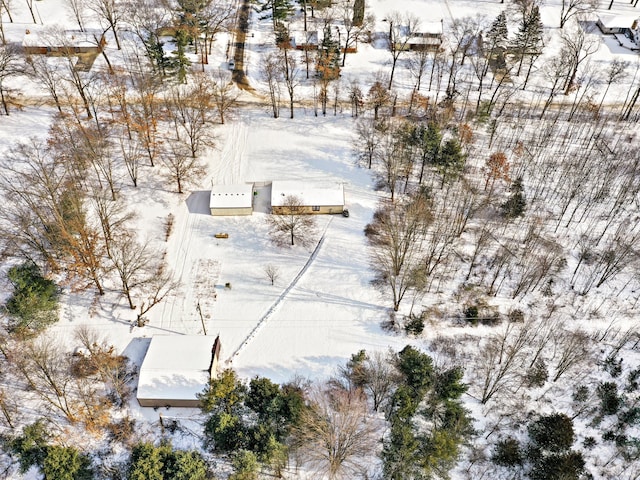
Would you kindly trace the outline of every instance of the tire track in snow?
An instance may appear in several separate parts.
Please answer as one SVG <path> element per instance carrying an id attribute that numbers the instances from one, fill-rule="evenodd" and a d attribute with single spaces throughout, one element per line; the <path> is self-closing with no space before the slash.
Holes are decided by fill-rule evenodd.
<path id="1" fill-rule="evenodd" d="M 306 272 L 317 257 L 318 253 L 324 242 L 327 230 L 333 219 L 332 217 L 325 227 L 321 237 L 318 242 L 314 250 L 305 264 L 295 277 L 261 318 L 251 332 L 234 352 L 226 361 L 227 364 L 232 363 L 234 358 L 238 356 L 247 345 L 251 342 L 273 314 L 282 302 Z"/>
<path id="2" fill-rule="evenodd" d="M 178 281 L 181 286 L 189 282 L 191 277 L 191 269 L 192 261 L 190 253 L 192 240 L 194 232 L 198 227 L 200 222 L 200 217 L 196 214 L 191 214 L 185 202 L 182 207 L 187 210 L 185 213 L 185 219 L 182 223 L 180 231 L 180 238 L 172 267 L 173 273 L 173 279 Z M 165 302 L 161 319 L 161 328 L 171 328 L 174 319 L 177 314 L 182 321 L 184 312 L 185 295 L 173 294 L 171 303 Z M 185 283 L 185 270 L 188 264 L 189 266 L 187 273 L 188 278 Z"/>
<path id="3" fill-rule="evenodd" d="M 220 160 L 212 175 L 212 183 L 227 184 L 237 183 L 242 181 L 242 174 L 248 134 L 248 126 L 244 123 L 233 123 L 229 131 L 222 151 L 220 156 Z"/>

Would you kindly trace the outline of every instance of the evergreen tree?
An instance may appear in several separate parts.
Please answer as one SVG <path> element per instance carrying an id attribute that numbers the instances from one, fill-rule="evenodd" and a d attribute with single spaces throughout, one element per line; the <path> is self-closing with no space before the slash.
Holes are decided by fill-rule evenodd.
<path id="1" fill-rule="evenodd" d="M 9 443 L 9 448 L 18 458 L 21 472 L 24 473 L 30 469 L 33 465 L 41 466 L 47 454 L 48 441 L 50 437 L 48 428 L 43 420 L 38 420 L 32 424 L 25 426 L 21 435 L 13 439 Z"/>
<path id="2" fill-rule="evenodd" d="M 493 52 L 497 48 L 506 48 L 508 41 L 508 29 L 506 15 L 505 11 L 502 11 L 493 22 L 487 33 L 486 37 L 489 42 L 490 48 L 490 52 Z"/>
<path id="3" fill-rule="evenodd" d="M 165 471 L 165 478 L 172 480 L 205 480 L 209 478 L 206 464 L 200 453 L 196 451 L 175 451 L 175 449 L 166 460 Z"/>
<path id="4" fill-rule="evenodd" d="M 179 83 L 186 83 L 187 69 L 190 64 L 190 62 L 186 55 L 185 49 L 189 41 L 189 37 L 188 33 L 185 29 L 179 28 L 176 32 L 174 39 L 175 39 L 176 49 L 174 52 L 174 57 L 171 65 L 175 70 L 177 77 Z"/>
<path id="5" fill-rule="evenodd" d="M 265 12 L 269 11 L 271 15 L 273 23 L 274 29 L 275 29 L 277 25 L 286 22 L 288 18 L 292 15 L 294 10 L 292 0 L 268 0 L 263 3 L 261 7 L 261 11 Z"/>
<path id="6" fill-rule="evenodd" d="M 58 321 L 58 316 L 60 289 L 53 281 L 43 277 L 38 266 L 31 262 L 26 262 L 20 265 L 10 268 L 7 275 L 13 286 L 14 290 L 12 295 L 8 300 L 5 306 L 7 311 L 13 319 L 10 323 L 10 330 L 25 333 L 36 333 L 52 323 Z"/>
<path id="7" fill-rule="evenodd" d="M 457 138 L 451 138 L 445 142 L 436 159 L 436 166 L 442 177 L 441 187 L 443 187 L 446 182 L 455 178 L 462 172 L 465 164 L 465 156 L 462 152 L 461 146 Z"/>
<path id="8" fill-rule="evenodd" d="M 572 420 L 566 415 L 561 413 L 557 413 L 541 417 L 530 424 L 528 430 L 530 439 L 534 448 L 538 450 L 553 452 L 563 452 L 570 449 L 575 439 L 575 435 Z"/>
<path id="9" fill-rule="evenodd" d="M 507 47 L 508 41 L 508 31 L 507 20 L 505 11 L 502 11 L 496 18 L 487 32 L 486 37 L 488 44 L 488 50 L 484 49 L 487 54 L 487 62 L 482 73 L 483 78 L 489 69 L 489 64 L 497 52 L 502 58 Z"/>
<path id="10" fill-rule="evenodd" d="M 133 446 L 130 462 L 128 476 L 128 480 L 164 480 L 163 472 L 162 470 L 164 465 L 163 458 L 163 452 L 150 443 L 141 443 Z"/>
<path id="11" fill-rule="evenodd" d="M 524 190 L 522 176 L 515 179 L 510 187 L 510 197 L 501 207 L 504 216 L 511 219 L 516 218 L 524 214 L 526 207 L 526 200 L 524 194 Z"/>
<path id="12" fill-rule="evenodd" d="M 89 459 L 85 456 L 80 454 L 77 449 L 70 447 L 56 446 L 47 447 L 47 454 L 43 461 L 42 470 L 45 480 L 88 480 L 93 478 L 89 465 L 90 465 Z"/>
<path id="13" fill-rule="evenodd" d="M 459 367 L 441 371 L 434 367 L 432 359 L 427 355 L 408 345 L 397 356 L 396 366 L 405 381 L 395 391 L 391 400 L 387 414 L 387 419 L 391 425 L 389 438 L 385 440 L 382 453 L 384 478 L 394 480 L 401 480 L 411 478 L 444 478 L 457 461 L 460 446 L 472 432 L 471 420 L 458 399 L 467 388 L 461 383 L 463 372 Z"/>
<path id="14" fill-rule="evenodd" d="M 518 69 L 516 75 L 520 75 L 525 56 L 538 57 L 543 46 L 543 24 L 541 20 L 539 6 L 535 5 L 524 15 L 519 25 L 518 31 L 515 38 L 513 46 L 519 60 Z"/>
<path id="15" fill-rule="evenodd" d="M 425 168 L 428 164 L 435 165 L 439 153 L 442 136 L 436 123 L 430 121 L 427 126 L 421 124 L 415 127 L 412 132 L 410 142 L 417 149 L 420 159 L 420 171 L 418 180 L 418 184 L 422 184 Z"/>

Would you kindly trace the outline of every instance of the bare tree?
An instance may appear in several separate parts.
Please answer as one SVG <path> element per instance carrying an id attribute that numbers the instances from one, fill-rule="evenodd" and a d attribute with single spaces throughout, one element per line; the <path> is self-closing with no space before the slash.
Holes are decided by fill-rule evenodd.
<path id="1" fill-rule="evenodd" d="M 385 20 L 389 25 L 388 42 L 388 49 L 392 58 L 391 70 L 387 89 L 391 91 L 395 71 L 398 60 L 403 53 L 405 53 L 412 34 L 418 31 L 420 22 L 418 17 L 410 13 L 402 14 L 396 11 L 390 13 Z"/>
<path id="2" fill-rule="evenodd" d="M 342 44 L 343 53 L 341 66 L 344 68 L 347 54 L 350 50 L 357 46 L 357 42 L 362 39 L 373 26 L 375 20 L 373 15 L 367 15 L 360 21 L 354 21 L 354 10 L 353 3 L 348 0 L 341 0 L 337 6 L 337 15 L 342 21 L 344 29 L 344 36 L 341 34 L 339 38 Z"/>
<path id="3" fill-rule="evenodd" d="M 158 130 L 158 125 L 162 118 L 162 114 L 159 101 L 157 97 L 159 89 L 159 83 L 151 76 L 139 73 L 131 76 L 131 82 L 134 93 L 133 102 L 130 102 L 130 115 L 132 122 L 132 127 L 141 143 L 152 167 L 154 166 L 155 160 L 162 150 L 162 143 Z"/>
<path id="4" fill-rule="evenodd" d="M 358 160 L 366 165 L 368 169 L 371 169 L 374 157 L 375 157 L 383 137 L 385 131 L 388 127 L 386 121 L 373 119 L 361 118 L 356 122 L 356 136 L 353 141 L 353 150 Z"/>
<path id="5" fill-rule="evenodd" d="M 237 5 L 231 0 L 219 0 L 215 1 L 204 2 L 203 8 L 199 10 L 198 17 L 201 31 L 204 35 L 202 52 L 203 58 L 203 64 L 208 62 L 208 56 L 211 52 L 216 35 L 221 32 L 230 30 L 234 27 L 237 11 Z"/>
<path id="6" fill-rule="evenodd" d="M 145 326 L 148 320 L 144 316 L 154 307 L 159 304 L 167 297 L 175 293 L 179 286 L 179 282 L 172 279 L 172 274 L 167 267 L 164 258 L 156 259 L 155 265 L 147 267 L 153 272 L 148 281 L 142 284 L 139 296 L 138 310 L 136 323 L 140 327 Z"/>
<path id="7" fill-rule="evenodd" d="M 606 86 L 604 91 L 600 102 L 598 107 L 598 111 L 600 111 L 605 100 L 610 87 L 614 83 L 621 82 L 625 78 L 627 74 L 626 70 L 630 64 L 628 62 L 617 59 L 613 59 L 610 63 L 607 71 L 605 80 L 606 82 Z"/>
<path id="8" fill-rule="evenodd" d="M 279 278 L 280 274 L 280 271 L 278 267 L 272 264 L 268 264 L 264 267 L 264 271 L 271 283 L 271 285 L 274 285 L 275 281 Z"/>
<path id="9" fill-rule="evenodd" d="M 408 173 L 411 168 L 407 165 L 411 162 L 412 154 L 411 149 L 405 135 L 404 124 L 393 125 L 381 133 L 379 142 L 376 150 L 374 154 L 375 159 L 380 168 L 376 172 L 377 186 L 385 189 L 390 192 L 390 201 L 394 202 L 399 181 L 401 177 L 408 178 Z"/>
<path id="10" fill-rule="evenodd" d="M 63 91 L 63 78 L 60 74 L 58 68 L 51 62 L 49 57 L 44 55 L 34 55 L 27 58 L 27 73 L 37 80 L 39 84 L 45 87 L 53 100 L 59 112 L 62 113 L 62 106 L 60 96 Z"/>
<path id="11" fill-rule="evenodd" d="M 118 50 L 121 50 L 121 46 L 118 34 L 118 27 L 121 21 L 124 17 L 124 5 L 117 0 L 88 0 L 88 5 L 86 6 L 97 15 L 101 21 L 106 21 L 108 28 L 112 30 Z"/>
<path id="12" fill-rule="evenodd" d="M 567 75 L 564 86 L 564 92 L 567 96 L 575 86 L 574 84 L 580 65 L 600 48 L 601 42 L 600 37 L 586 31 L 581 25 L 576 22 L 569 31 L 564 31 L 561 35 L 562 44 L 566 57 L 564 57 L 570 61 Z"/>
<path id="13" fill-rule="evenodd" d="M 9 78 L 24 72 L 22 57 L 15 46 L 11 45 L 0 45 L 0 99 L 5 115 L 9 115 L 9 109 L 8 100 L 9 90 L 5 83 L 5 81 Z"/>
<path id="14" fill-rule="evenodd" d="M 491 336 L 479 350 L 479 357 L 477 361 L 479 375 L 481 383 L 480 402 L 484 404 L 490 401 L 497 393 L 514 393 L 521 385 L 521 375 L 526 356 L 526 349 L 532 340 L 531 328 L 528 324 L 517 326 L 513 323 L 509 322 L 501 333 Z"/>
<path id="15" fill-rule="evenodd" d="M 292 246 L 297 242 L 303 245 L 309 244 L 314 238 L 316 222 L 314 217 L 310 214 L 309 207 L 305 206 L 300 198 L 294 195 L 286 195 L 278 206 L 272 205 L 277 208 L 277 213 L 270 215 L 267 219 L 274 240 L 279 241 L 283 234 L 289 241 Z"/>
<path id="16" fill-rule="evenodd" d="M 191 155 L 185 146 L 174 143 L 169 146 L 169 150 L 163 155 L 162 160 L 167 177 L 173 182 L 175 182 L 177 193 L 182 194 L 186 185 L 190 183 L 195 183 L 203 177 L 206 173 L 206 169 L 201 159 L 195 156 Z"/>
<path id="17" fill-rule="evenodd" d="M 273 53 L 269 53 L 262 58 L 261 69 L 262 76 L 267 83 L 270 101 L 274 118 L 279 118 L 280 102 L 280 75 L 281 71 L 278 65 L 278 60 L 277 55 Z"/>
<path id="18" fill-rule="evenodd" d="M 48 335 L 35 340 L 27 342 L 22 346 L 20 355 L 16 357 L 14 363 L 18 371 L 31 389 L 37 394 L 47 407 L 52 407 L 63 414 L 69 422 L 74 423 L 80 416 L 79 405 L 76 401 L 74 383 L 69 366 L 69 356 L 62 351 L 61 344 L 55 337 Z"/>
<path id="19" fill-rule="evenodd" d="M 304 462 L 320 475 L 325 475 L 331 480 L 356 477 L 364 474 L 368 469 L 370 458 L 375 452 L 378 441 L 380 427 L 373 416 L 368 415 L 366 401 L 362 396 L 353 396 L 348 391 L 331 389 L 326 386 L 321 386 L 312 390 L 309 397 L 309 407 L 302 412 L 300 425 L 294 431 L 294 442 Z"/>
<path id="20" fill-rule="evenodd" d="M 573 17 L 582 17 L 595 11 L 598 7 L 598 0 L 561 0 L 560 24 L 560 28 L 564 28 L 565 24 Z"/>
<path id="21" fill-rule="evenodd" d="M 78 24 L 80 31 L 84 31 L 85 30 L 84 26 L 85 18 L 86 0 L 65 0 L 65 4 L 67 8 L 71 11 L 74 17 Z"/>
<path id="22" fill-rule="evenodd" d="M 365 234 L 372 247 L 371 256 L 371 265 L 375 275 L 373 282 L 385 292 L 391 291 L 393 309 L 397 312 L 405 295 L 412 289 L 419 289 L 424 281 L 422 266 L 421 248 L 427 226 L 430 220 L 429 210 L 427 200 L 422 196 L 417 196 L 406 203 L 393 204 L 381 207 L 375 213 L 372 223 L 365 227 Z"/>
<path id="23" fill-rule="evenodd" d="M 224 70 L 218 69 L 214 76 L 212 92 L 213 103 L 215 104 L 221 124 L 225 124 L 225 117 L 235 109 L 237 105 L 237 100 L 240 92 L 231 79 L 230 73 Z"/>
<path id="24" fill-rule="evenodd" d="M 175 139 L 172 143 L 172 154 L 168 157 L 176 157 L 178 150 L 186 150 L 194 160 L 203 147 L 213 145 L 213 135 L 210 127 L 213 117 L 211 106 L 213 99 L 208 80 L 200 76 L 192 87 L 177 85 L 172 88 L 167 103 L 167 112 L 174 126 Z M 183 151 L 178 155 L 184 155 Z"/>
<path id="25" fill-rule="evenodd" d="M 587 334 L 578 330 L 576 331 L 564 331 L 565 335 L 556 336 L 556 355 L 557 359 L 555 363 L 555 373 L 553 378 L 553 382 L 557 381 L 569 370 L 583 362 L 589 362 L 589 352 L 588 348 L 589 338 Z"/>
<path id="26" fill-rule="evenodd" d="M 294 119 L 294 108 L 295 90 L 299 83 L 299 75 L 300 73 L 296 59 L 288 48 L 281 48 L 279 54 L 279 62 L 278 64 L 281 71 L 279 77 L 283 79 L 286 90 L 289 96 L 290 114 L 290 118 Z"/>
<path id="27" fill-rule="evenodd" d="M 109 256 L 114 268 L 117 272 L 121 282 L 122 292 L 126 298 L 130 309 L 134 310 L 136 306 L 133 299 L 134 292 L 140 288 L 147 282 L 151 281 L 150 276 L 155 274 L 155 271 L 148 271 L 149 266 L 153 264 L 152 259 L 158 255 L 150 250 L 147 244 L 141 243 L 137 240 L 132 232 L 124 232 L 114 237 Z"/>

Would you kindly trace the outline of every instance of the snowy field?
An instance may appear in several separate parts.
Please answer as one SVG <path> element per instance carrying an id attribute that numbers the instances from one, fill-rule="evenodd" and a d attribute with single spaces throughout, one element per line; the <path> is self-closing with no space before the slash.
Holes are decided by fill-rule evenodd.
<path id="1" fill-rule="evenodd" d="M 459 338 L 464 350 L 458 360 L 473 362 L 480 339 L 497 331 L 485 326 L 464 329 L 454 322 L 430 323 L 419 340 L 381 329 L 390 316 L 389 299 L 371 285 L 370 252 L 363 231 L 385 193 L 375 190 L 372 172 L 355 164 L 353 150 L 354 120 L 346 106 L 317 117 L 308 96 L 312 86 L 302 86 L 295 119 L 273 117 L 265 100 L 266 89 L 259 73 L 262 55 L 274 47 L 271 24 L 254 16 L 247 42 L 246 74 L 256 92 L 242 92 L 240 108 L 222 125 L 214 125 L 215 145 L 202 155 L 208 173 L 184 194 L 173 193 L 157 171 L 145 166 L 137 189 L 123 181 L 122 194 L 137 215 L 136 226 L 139 236 L 159 251 L 166 250 L 166 260 L 180 288 L 147 314 L 150 323 L 141 328 L 114 284 L 101 298 L 90 291 L 65 291 L 60 321 L 46 332 L 72 349 L 76 347 L 73 333 L 79 325 L 89 325 L 98 330 L 121 352 L 139 366 L 153 334 L 196 334 L 219 335 L 222 343 L 221 366 L 234 368 L 244 380 L 260 375 L 281 383 L 298 376 L 317 380 L 329 377 L 358 350 L 398 350 L 408 343 L 428 348 L 437 336 Z M 343 183 L 349 216 L 318 216 L 314 240 L 308 246 L 282 247 L 271 242 L 267 220 L 269 188 L 263 185 L 275 180 L 326 181 Z M 526 297 L 522 310 L 536 314 L 557 308 L 563 323 L 575 322 L 592 333 L 612 326 L 621 331 L 637 329 L 637 309 L 631 297 L 617 301 L 613 294 L 624 289 L 620 282 L 584 298 L 575 293 L 552 301 L 540 295 Z M 394 10 L 411 11 L 430 21 L 442 21 L 446 25 L 456 19 L 480 13 L 490 20 L 511 4 L 497 1 L 436 0 L 369 0 L 376 17 L 376 32 L 385 33 L 389 24 L 383 20 Z M 0 154 L 30 137 L 45 139 L 55 113 L 52 105 L 38 106 L 45 93 L 32 81 L 20 80 L 19 107 L 0 119 Z M 251 216 L 214 217 L 209 214 L 210 185 L 255 182 L 259 193 Z M 369 86 L 376 72 L 389 70 L 390 53 L 378 44 L 361 44 L 357 54 L 347 56 L 341 84 L 346 87 L 354 78 Z M 570 392 L 555 385 L 531 392 L 517 407 L 522 415 L 528 410 L 553 411 L 571 406 Z M 592 62 L 603 67 L 614 58 L 636 63 L 638 55 L 622 48 L 610 38 L 604 38 Z M 506 412 L 480 405 L 476 398 L 465 397 L 480 430 L 499 426 Z M 552 57 L 557 40 L 559 0 L 545 0 L 541 10 L 550 47 L 544 56 Z M 73 26 L 72 18 L 58 1 L 35 2 L 39 20 Z M 447 314 L 456 309 L 459 292 L 452 290 L 432 292 L 415 308 L 432 307 Z M 25 5 L 15 6 L 15 23 L 4 23 L 6 38 L 18 43 L 31 22 Z M 140 429 L 152 439 L 159 412 L 151 408 L 140 408 L 132 398 L 128 412 L 135 419 L 149 421 Z M 596 382 L 604 374 L 593 365 L 572 373 L 571 382 Z M 224 34 L 215 43 L 212 67 L 226 66 L 225 44 L 233 38 Z M 405 67 L 398 70 L 394 86 L 404 95 L 411 91 L 413 80 Z M 200 419 L 197 410 L 175 409 L 162 412 L 168 417 Z M 636 14 L 639 10 L 624 2 L 615 2 L 611 14 Z M 609 451 L 604 447 L 593 455 L 605 479 L 608 466 L 602 466 Z M 517 302 L 502 296 L 491 300 L 504 313 Z M 110 36 L 107 52 L 114 64 L 123 60 Z M 611 88 L 623 98 L 631 83 L 631 77 Z M 275 266 L 279 274 L 273 286 L 264 270 L 267 265 Z M 473 478 L 472 464 L 458 470 L 455 478 Z M 199 447 L 198 431 L 178 446 Z M 480 131 L 475 148 L 488 149 L 488 136 Z M 165 224 L 170 214 L 174 219 L 172 233 L 165 242 Z M 613 478 L 627 478 L 619 460 Z M 104 59 L 96 58 L 95 72 L 106 71 Z M 510 430 L 523 437 L 524 425 L 508 425 Z M 587 433 L 592 426 L 580 419 L 576 428 Z M 413 306 L 406 300 L 400 313 L 407 314 Z M 638 364 L 637 350 L 625 366 Z M 490 442 L 478 440 L 478 450 L 487 449 Z M 0 266 L 1 283 L 10 265 Z M 3 283 L 3 299 L 10 294 L 8 283 Z M 445 363 L 452 360 L 443 354 L 435 358 Z M 215 239 L 217 233 L 227 233 L 229 238 Z M 198 423 L 184 423 L 197 431 Z M 469 255 L 468 248 L 456 254 Z"/>

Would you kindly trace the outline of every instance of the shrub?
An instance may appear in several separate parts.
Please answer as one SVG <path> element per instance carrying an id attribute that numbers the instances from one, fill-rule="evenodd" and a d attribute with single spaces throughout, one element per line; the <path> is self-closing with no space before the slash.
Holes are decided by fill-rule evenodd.
<path id="1" fill-rule="evenodd" d="M 624 391 L 631 392 L 638 390 L 639 383 L 640 377 L 640 367 L 629 372 L 627 379 L 627 385 Z"/>
<path id="2" fill-rule="evenodd" d="M 477 305 L 469 305 L 464 308 L 463 313 L 465 320 L 473 325 L 477 325 L 478 321 L 479 313 L 479 309 Z"/>
<path id="3" fill-rule="evenodd" d="M 583 442 L 583 445 L 585 449 L 591 449 L 596 446 L 597 443 L 594 437 L 588 436 L 590 437 L 586 437 Z"/>
<path id="4" fill-rule="evenodd" d="M 524 194 L 523 179 L 520 177 L 514 180 L 510 188 L 510 196 L 506 202 L 501 205 L 502 212 L 505 217 L 509 219 L 514 219 L 524 214 L 526 207 L 526 200 Z"/>
<path id="5" fill-rule="evenodd" d="M 589 397 L 589 389 L 587 386 L 583 385 L 579 385 L 574 392 L 572 397 L 574 402 L 581 403 L 585 402 Z"/>
<path id="6" fill-rule="evenodd" d="M 9 442 L 9 449 L 19 458 L 20 470 L 23 473 L 29 470 L 34 465 L 42 465 L 47 453 L 47 447 L 49 436 L 47 427 L 43 420 L 38 420 L 32 424 L 25 426 L 22 435 L 15 438 Z"/>
<path id="7" fill-rule="evenodd" d="M 575 437 L 572 420 L 567 415 L 560 413 L 556 413 L 548 416 L 544 416 L 533 422 L 528 426 L 528 431 L 533 447 L 542 450 L 553 452 L 563 452 L 569 450 L 574 441 Z"/>
<path id="8" fill-rule="evenodd" d="M 246 450 L 240 450 L 233 455 L 232 464 L 234 472 L 229 478 L 229 480 L 256 480 L 258 477 L 258 462 L 257 457 L 253 452 Z"/>
<path id="9" fill-rule="evenodd" d="M 525 382 L 528 387 L 541 387 L 545 384 L 548 379 L 548 370 L 546 364 L 543 359 L 538 359 L 532 367 L 526 372 L 525 377 Z"/>
<path id="10" fill-rule="evenodd" d="M 556 453 L 545 456 L 536 462 L 531 470 L 530 477 L 533 480 L 578 480 L 585 471 L 585 463 L 581 452 L 570 451 L 565 453 Z"/>
<path id="11" fill-rule="evenodd" d="M 35 334 L 58 320 L 58 316 L 60 289 L 53 281 L 43 277 L 38 266 L 31 262 L 26 262 L 20 265 L 12 267 L 7 274 L 14 288 L 13 293 L 5 305 L 7 311 L 12 318 L 9 328 L 12 331 L 28 335 Z"/>
<path id="12" fill-rule="evenodd" d="M 405 324 L 405 330 L 408 335 L 412 335 L 417 336 L 421 334 L 424 330 L 424 315 L 422 314 L 418 316 L 414 315 L 415 314 L 410 314 Z"/>
<path id="13" fill-rule="evenodd" d="M 523 464 L 523 453 L 519 443 L 514 437 L 510 437 L 499 441 L 496 445 L 492 457 L 492 461 L 499 466 L 511 467 L 519 466 Z"/>
<path id="14" fill-rule="evenodd" d="M 518 323 L 523 323 L 525 319 L 524 311 L 523 313 L 522 310 L 518 309 L 513 309 L 508 312 L 508 318 L 509 322 Z"/>
<path id="15" fill-rule="evenodd" d="M 601 401 L 600 408 L 602 415 L 612 415 L 617 413 L 619 409 L 621 400 L 617 392 L 617 385 L 613 382 L 604 382 L 597 386 L 596 392 Z"/>
<path id="16" fill-rule="evenodd" d="M 610 374 L 614 379 L 620 376 L 622 372 L 622 364 L 623 358 L 618 359 L 612 354 L 607 357 L 604 362 L 604 370 Z"/>
<path id="17" fill-rule="evenodd" d="M 111 423 L 107 425 L 107 429 L 112 440 L 118 442 L 124 443 L 131 439 L 134 433 L 136 421 L 128 416 L 118 421 Z"/>
<path id="18" fill-rule="evenodd" d="M 88 480 L 93 478 L 89 460 L 86 456 L 82 455 L 74 447 L 51 446 L 47 448 L 47 454 L 43 461 L 42 470 L 46 480 Z"/>

